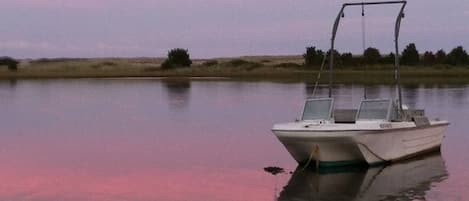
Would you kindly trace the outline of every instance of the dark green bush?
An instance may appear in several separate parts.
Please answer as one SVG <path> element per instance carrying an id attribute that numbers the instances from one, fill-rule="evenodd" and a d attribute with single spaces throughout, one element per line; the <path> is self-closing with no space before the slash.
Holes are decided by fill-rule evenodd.
<path id="1" fill-rule="evenodd" d="M 17 67 L 19 63 L 19 62 L 14 59 L 10 57 L 0 57 L 0 66 L 7 66 L 10 71 L 17 71 Z"/>
<path id="2" fill-rule="evenodd" d="M 305 63 L 303 64 L 308 67 L 321 65 L 324 56 L 324 52 L 321 50 L 315 48 L 317 47 L 311 46 L 313 47 L 308 47 L 306 48 L 306 52 L 303 56 Z"/>
<path id="3" fill-rule="evenodd" d="M 422 63 L 425 65 L 434 65 L 436 62 L 436 56 L 432 53 L 434 52 L 428 51 L 427 51 L 423 54 L 422 59 Z"/>
<path id="4" fill-rule="evenodd" d="M 445 64 L 447 59 L 447 55 L 445 51 L 442 49 L 441 49 L 437 51 L 435 55 L 435 62 L 438 64 Z"/>
<path id="5" fill-rule="evenodd" d="M 451 65 L 462 65 L 469 64 L 469 56 L 462 46 L 459 46 L 455 48 L 449 53 L 448 53 L 446 62 Z"/>
<path id="6" fill-rule="evenodd" d="M 355 58 L 353 57 L 352 53 L 348 52 L 349 53 L 344 53 L 340 55 L 340 59 L 342 63 L 342 65 L 347 66 L 355 66 L 357 65 L 356 61 L 357 62 Z"/>
<path id="7" fill-rule="evenodd" d="M 378 49 L 372 47 L 368 47 L 364 52 L 363 57 L 364 55 L 364 60 L 366 64 L 376 64 L 381 61 L 382 57 Z"/>
<path id="8" fill-rule="evenodd" d="M 406 46 L 402 53 L 401 60 L 402 64 L 409 65 L 415 65 L 419 63 L 420 62 L 420 58 L 419 53 L 414 43 L 410 43 L 410 44 Z"/>
<path id="9" fill-rule="evenodd" d="M 395 62 L 395 54 L 392 52 L 387 55 L 383 57 L 382 56 L 382 60 L 381 63 L 386 64 L 394 64 Z"/>
<path id="10" fill-rule="evenodd" d="M 168 58 L 162 63 L 161 67 L 164 69 L 166 69 L 178 67 L 190 67 L 192 63 L 188 50 L 180 48 L 176 48 L 171 50 L 168 52 Z"/>

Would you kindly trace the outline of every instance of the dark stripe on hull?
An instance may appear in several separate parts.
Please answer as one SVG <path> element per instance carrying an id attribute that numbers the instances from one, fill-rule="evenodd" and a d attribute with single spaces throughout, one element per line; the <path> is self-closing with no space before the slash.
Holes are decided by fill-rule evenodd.
<path id="1" fill-rule="evenodd" d="M 436 153 L 440 153 L 441 149 L 441 145 L 439 146 L 430 148 L 410 155 L 400 158 L 389 161 L 384 161 L 371 164 L 368 164 L 365 160 L 361 160 L 339 161 L 333 161 L 329 162 L 319 161 L 318 165 L 316 161 L 312 161 L 309 163 L 310 167 L 317 167 L 317 165 L 321 168 L 335 168 L 339 167 L 356 166 L 367 166 L 372 167 L 385 165 L 402 162 L 415 159 L 419 157 L 423 157 L 427 155 L 431 155 Z M 308 161 L 304 161 L 299 163 L 301 165 L 305 165 Z"/>

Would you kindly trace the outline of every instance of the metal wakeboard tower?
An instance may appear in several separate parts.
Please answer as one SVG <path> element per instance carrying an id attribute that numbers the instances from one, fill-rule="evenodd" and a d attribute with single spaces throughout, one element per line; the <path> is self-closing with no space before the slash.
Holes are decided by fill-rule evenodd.
<path id="1" fill-rule="evenodd" d="M 395 76 L 398 94 L 398 99 L 399 115 L 402 119 L 403 110 L 402 103 L 402 96 L 400 82 L 400 73 L 399 50 L 399 43 L 398 43 L 400 28 L 401 21 L 404 16 L 404 11 L 407 1 L 384 1 L 380 2 L 370 2 L 348 3 L 344 3 L 341 9 L 338 14 L 332 29 L 331 47 L 329 52 L 330 56 L 330 60 L 329 61 L 330 65 L 329 74 L 329 97 L 332 98 L 333 73 L 334 57 L 334 49 L 336 34 L 338 30 L 339 23 L 341 18 L 344 17 L 344 11 L 346 7 L 355 6 L 362 6 L 362 10 L 365 6 L 372 5 L 381 5 L 398 4 L 402 5 L 399 13 L 396 20 L 395 25 L 395 31 L 394 35 L 395 39 Z"/>

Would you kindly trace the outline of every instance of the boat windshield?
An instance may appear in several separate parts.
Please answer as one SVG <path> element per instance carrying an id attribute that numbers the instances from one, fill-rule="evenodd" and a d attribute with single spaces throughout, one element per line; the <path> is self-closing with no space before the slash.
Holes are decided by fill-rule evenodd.
<path id="1" fill-rule="evenodd" d="M 388 120 L 389 118 L 389 112 L 391 108 L 391 101 L 389 100 L 365 100 L 361 102 L 360 108 L 357 116 L 357 120 Z"/>
<path id="2" fill-rule="evenodd" d="M 306 101 L 304 108 L 302 120 L 328 120 L 332 118 L 332 114 L 331 116 L 333 104 L 333 99 L 327 98 L 329 99 L 311 99 Z"/>

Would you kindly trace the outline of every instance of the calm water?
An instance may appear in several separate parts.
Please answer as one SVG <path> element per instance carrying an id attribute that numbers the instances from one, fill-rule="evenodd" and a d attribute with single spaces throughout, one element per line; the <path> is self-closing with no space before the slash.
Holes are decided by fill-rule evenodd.
<path id="1" fill-rule="evenodd" d="M 451 120 L 452 124 L 449 129 L 440 154 L 391 166 L 368 169 L 334 170 L 327 172 L 295 171 L 296 163 L 271 133 L 270 128 L 274 123 L 291 121 L 298 117 L 303 101 L 311 92 L 312 87 L 303 83 L 291 84 L 261 83 L 218 81 L 180 81 L 132 79 L 83 79 L 79 80 L 46 80 L 0 81 L 0 200 L 17 201 L 41 201 L 58 200 L 63 201 L 102 200 L 143 201 L 157 200 L 166 201 L 262 201 L 283 200 L 428 200 L 437 201 L 469 200 L 469 136 L 467 130 L 469 111 L 469 88 L 465 86 L 407 86 L 404 90 L 404 99 L 408 105 L 426 108 L 428 116 Z M 361 99 L 363 87 L 359 86 L 340 86 L 335 89 L 336 103 L 342 107 L 355 107 Z M 394 94 L 394 88 L 387 86 L 368 87 L 369 97 L 384 97 Z M 293 173 L 274 176 L 262 171 L 265 166 L 280 166 Z M 320 93 L 324 95 L 328 92 L 321 88 Z"/>

